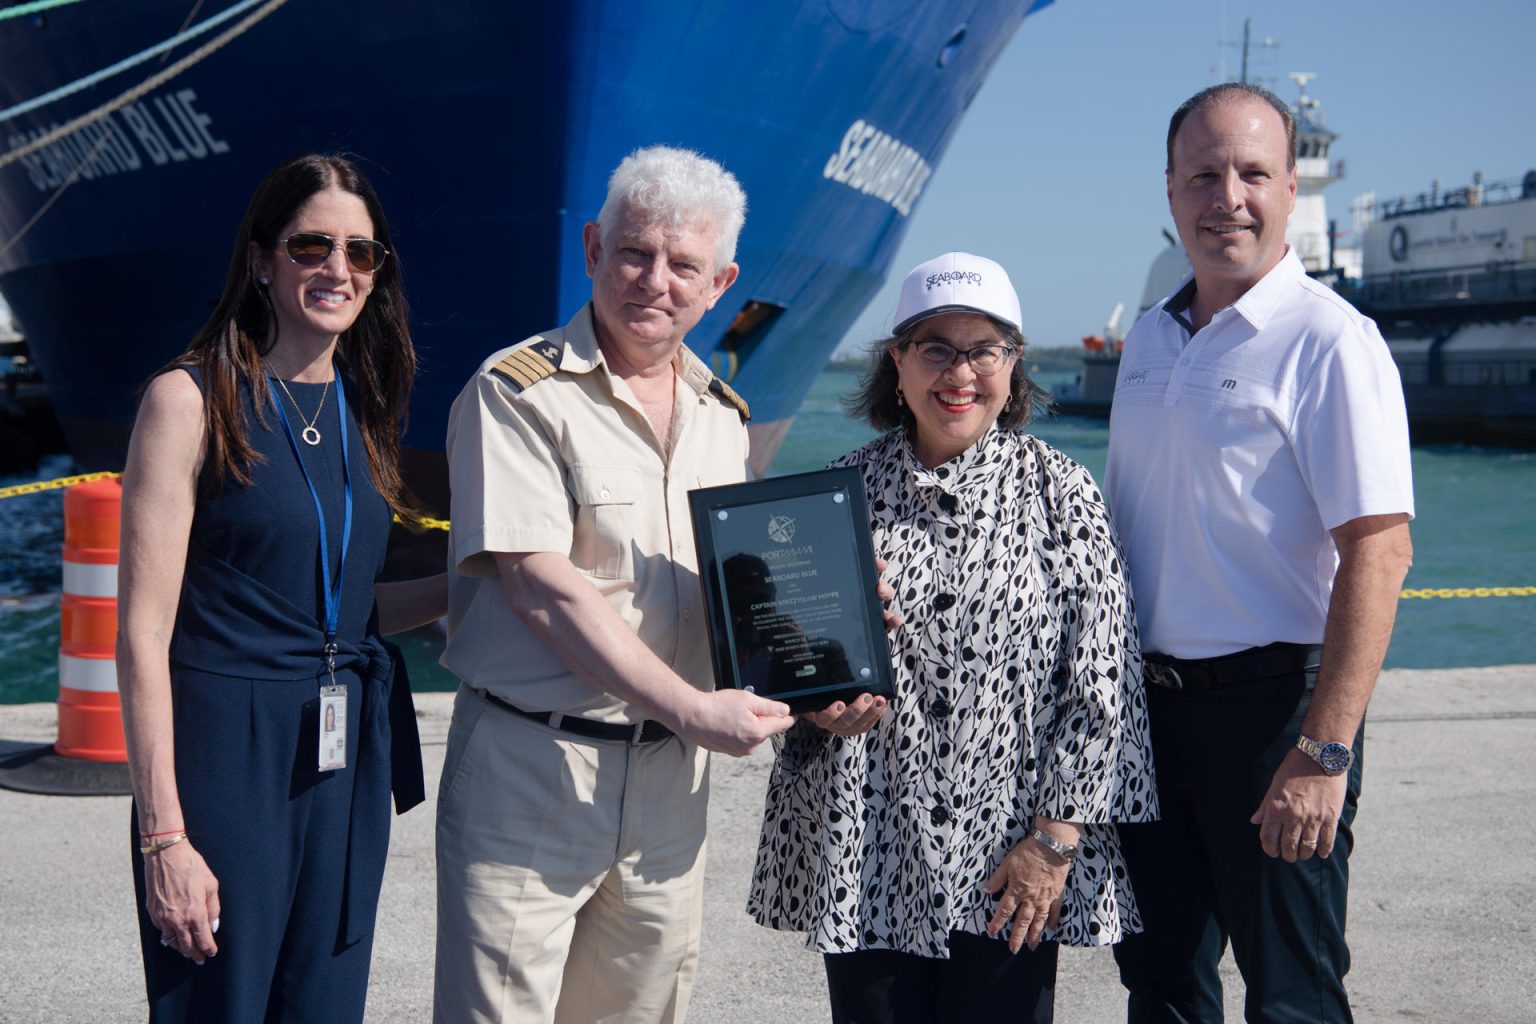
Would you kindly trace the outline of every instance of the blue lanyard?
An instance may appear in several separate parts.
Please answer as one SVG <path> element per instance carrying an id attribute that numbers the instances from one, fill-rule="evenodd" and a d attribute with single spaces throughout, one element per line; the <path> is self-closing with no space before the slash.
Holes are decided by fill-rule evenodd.
<path id="1" fill-rule="evenodd" d="M 268 388 L 281 422 L 313 499 L 319 525 L 320 556 L 325 612 L 325 653 L 328 668 L 334 673 L 334 662 L 337 651 L 337 626 L 353 513 L 353 505 L 348 448 L 347 419 L 344 389 L 340 373 L 336 373 L 335 377 L 343 471 L 344 495 L 344 517 L 342 530 L 341 555 L 335 580 L 331 579 L 328 552 L 328 538 L 324 511 L 315 486 L 298 446 L 297 440 L 271 377 L 267 376 Z"/>

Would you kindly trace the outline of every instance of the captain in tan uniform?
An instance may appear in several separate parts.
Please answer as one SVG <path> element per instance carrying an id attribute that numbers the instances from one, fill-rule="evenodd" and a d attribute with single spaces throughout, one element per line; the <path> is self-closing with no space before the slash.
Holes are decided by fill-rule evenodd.
<path id="1" fill-rule="evenodd" d="M 654 146 L 628 156 L 613 173 L 598 221 L 585 225 L 583 239 L 593 298 L 569 323 L 489 356 L 452 407 L 447 445 L 453 494 L 449 639 L 443 662 L 460 680 L 439 794 L 437 829 L 438 915 L 434 1019 L 441 1021 L 681 1022 L 686 1012 L 699 948 L 709 749 L 742 756 L 792 723 L 787 706 L 736 690 L 715 691 L 686 492 L 746 479 L 748 407 L 683 345 L 686 335 L 732 284 L 745 198 L 735 178 L 714 162 L 687 151 Z"/>

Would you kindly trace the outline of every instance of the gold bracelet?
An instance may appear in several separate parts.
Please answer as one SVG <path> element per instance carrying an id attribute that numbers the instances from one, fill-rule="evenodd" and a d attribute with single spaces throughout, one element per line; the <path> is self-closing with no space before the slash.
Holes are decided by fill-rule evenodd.
<path id="1" fill-rule="evenodd" d="M 156 842 L 140 846 L 138 851 L 144 855 L 148 855 L 158 853 L 188 839 L 188 834 L 184 831 L 169 838 Z"/>

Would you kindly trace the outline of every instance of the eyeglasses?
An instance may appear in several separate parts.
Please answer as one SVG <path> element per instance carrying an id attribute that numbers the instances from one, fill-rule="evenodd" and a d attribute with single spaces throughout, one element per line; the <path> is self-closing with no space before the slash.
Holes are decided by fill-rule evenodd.
<path id="1" fill-rule="evenodd" d="M 984 376 L 993 375 L 1003 368 L 1018 353 L 1012 345 L 985 343 L 963 351 L 944 341 L 935 339 L 926 339 L 908 343 L 905 347 L 913 349 L 924 368 L 934 372 L 948 371 L 959 359 L 967 360 L 975 373 Z"/>
<path id="2" fill-rule="evenodd" d="M 287 255 L 294 264 L 309 268 L 321 266 L 329 259 L 337 246 L 338 240 L 328 235 L 314 232 L 299 232 L 281 240 Z M 382 266 L 389 252 L 382 243 L 372 239 L 360 238 L 348 238 L 341 242 L 347 262 L 355 272 L 372 273 Z"/>

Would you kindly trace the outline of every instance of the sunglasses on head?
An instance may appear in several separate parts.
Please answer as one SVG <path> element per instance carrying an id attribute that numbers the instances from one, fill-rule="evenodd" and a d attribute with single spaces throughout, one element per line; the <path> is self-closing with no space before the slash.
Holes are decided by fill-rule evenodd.
<path id="1" fill-rule="evenodd" d="M 314 232 L 299 232 L 280 240 L 288 257 L 295 264 L 309 268 L 321 266 L 329 259 L 338 244 L 338 240 L 328 235 Z M 389 252 L 382 243 L 372 239 L 360 238 L 349 238 L 341 241 L 347 262 L 355 272 L 372 273 L 382 266 Z"/>

